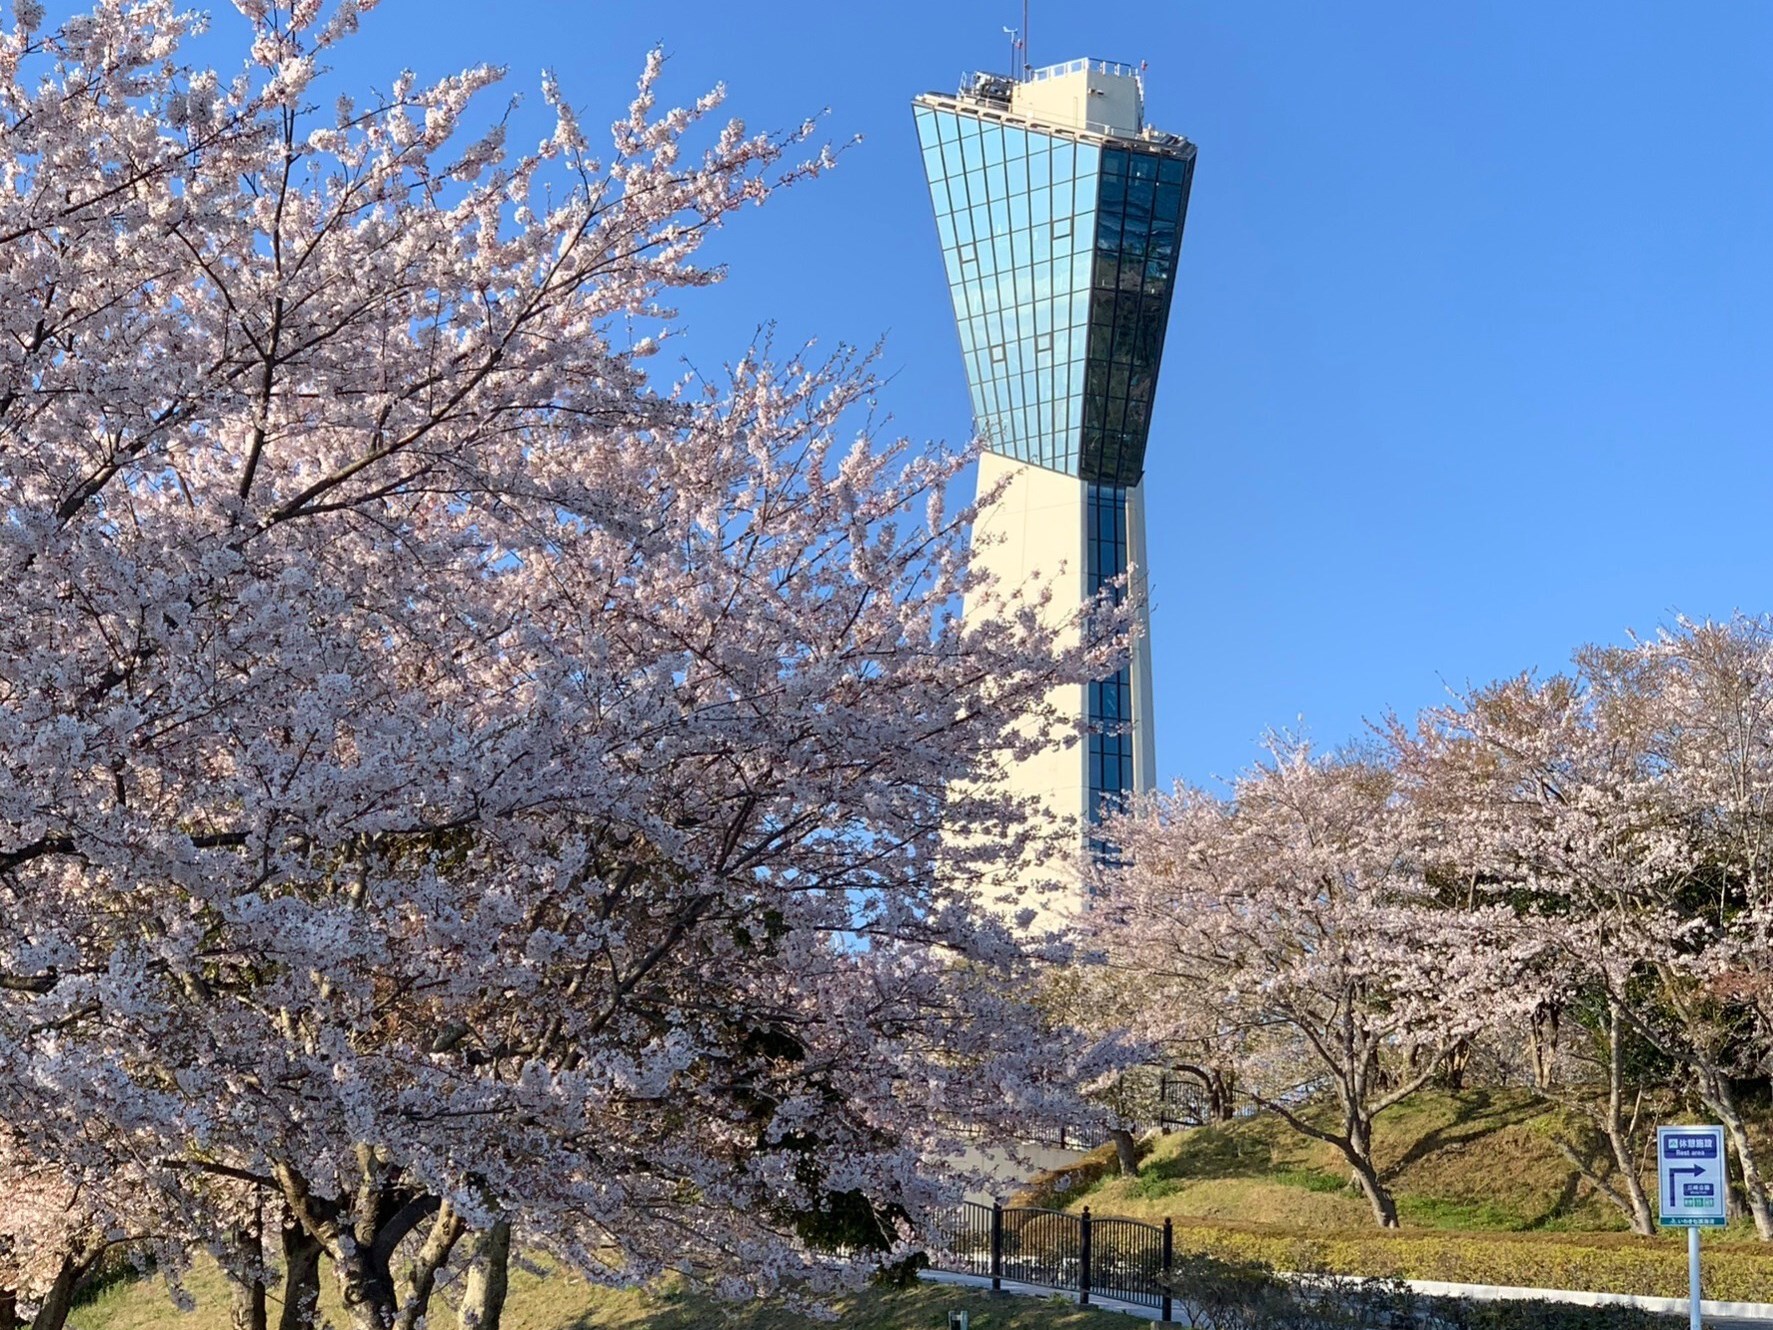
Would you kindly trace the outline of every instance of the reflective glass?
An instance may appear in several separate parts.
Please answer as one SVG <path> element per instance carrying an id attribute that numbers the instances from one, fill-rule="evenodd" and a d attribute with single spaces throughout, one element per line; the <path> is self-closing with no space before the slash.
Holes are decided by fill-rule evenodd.
<path id="1" fill-rule="evenodd" d="M 992 122 L 962 111 L 919 105 L 915 117 L 979 429 L 998 451 L 1113 486 L 1132 483 L 1140 472 L 1191 171 L 1192 160 L 1111 144 L 1106 147 Z"/>

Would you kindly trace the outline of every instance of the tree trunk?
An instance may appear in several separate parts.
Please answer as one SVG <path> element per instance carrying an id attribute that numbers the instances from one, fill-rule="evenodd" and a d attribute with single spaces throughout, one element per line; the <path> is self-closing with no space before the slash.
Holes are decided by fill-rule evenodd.
<path id="1" fill-rule="evenodd" d="M 1535 1089 L 1543 1093 L 1551 1088 L 1559 1035 L 1559 1009 L 1556 1003 L 1541 1003 L 1534 1009 L 1529 1026 L 1531 1052 Z"/>
<path id="2" fill-rule="evenodd" d="M 1469 1041 L 1462 1039 L 1445 1055 L 1442 1066 L 1442 1078 L 1446 1089 L 1454 1093 L 1462 1092 L 1464 1086 L 1464 1080 L 1471 1056 L 1471 1046 Z"/>
<path id="3" fill-rule="evenodd" d="M 482 1235 L 477 1246 L 476 1258 L 468 1271 L 459 1316 L 460 1330 L 499 1330 L 507 1291 L 511 1233 L 509 1221 L 499 1220 Z"/>
<path id="4" fill-rule="evenodd" d="M 1609 996 L 1607 1026 L 1609 1094 L 1603 1125 L 1603 1132 L 1609 1144 L 1625 1190 L 1633 1232 L 1645 1236 L 1654 1235 L 1656 1226 L 1644 1189 L 1630 1138 L 1637 1121 L 1637 1107 L 1633 1108 L 1631 1124 L 1625 1122 L 1623 1110 L 1623 1035 L 1625 1018 L 1622 1005 L 1616 998 Z"/>
<path id="5" fill-rule="evenodd" d="M 1232 1073 L 1220 1068 L 1211 1068 L 1208 1079 L 1208 1109 L 1210 1122 L 1228 1122 L 1233 1118 L 1235 1108 L 1234 1077 Z"/>
<path id="6" fill-rule="evenodd" d="M 319 1265 L 322 1246 L 293 1218 L 286 1218 L 282 1230 L 282 1242 L 284 1275 L 283 1304 L 277 1330 L 314 1330 L 319 1296 Z"/>
<path id="7" fill-rule="evenodd" d="M 1753 1144 L 1749 1136 L 1727 1077 L 1715 1068 L 1700 1068 L 1698 1089 L 1701 1102 L 1716 1115 L 1728 1134 L 1740 1167 L 1747 1204 L 1760 1241 L 1773 1240 L 1773 1212 L 1770 1208 L 1767 1187 L 1759 1171 Z"/>
<path id="8" fill-rule="evenodd" d="M 1616 1123 L 1610 1123 L 1603 1129 L 1623 1185 L 1628 1214 L 1633 1232 L 1643 1236 L 1653 1236 L 1656 1231 L 1655 1219 L 1648 1202 L 1637 1168 L 1637 1163 L 1626 1137 Z"/>
<path id="9" fill-rule="evenodd" d="M 31 1325 L 31 1330 L 63 1330 L 73 1302 L 73 1295 L 81 1270 L 71 1255 L 64 1257 L 53 1284 L 45 1296 Z"/>
<path id="10" fill-rule="evenodd" d="M 18 1316 L 16 1290 L 0 1289 L 0 1330 L 20 1330 L 21 1323 Z"/>
<path id="11" fill-rule="evenodd" d="M 1346 1135 L 1338 1142 L 1372 1210 L 1375 1221 L 1381 1228 L 1392 1229 L 1400 1227 L 1395 1201 L 1381 1181 L 1371 1156 L 1371 1123 L 1350 1112 L 1345 1121 Z"/>
<path id="12" fill-rule="evenodd" d="M 1132 1132 L 1125 1128 L 1115 1128 L 1110 1131 L 1110 1137 L 1115 1146 L 1119 1175 L 1123 1177 L 1136 1177 L 1138 1172 L 1138 1161 L 1135 1141 Z"/>
<path id="13" fill-rule="evenodd" d="M 261 1230 L 255 1225 L 241 1225 L 229 1235 L 228 1242 L 237 1268 L 226 1268 L 224 1272 L 228 1280 L 230 1293 L 230 1330 L 268 1330 L 267 1296 Z"/>
<path id="14" fill-rule="evenodd" d="M 395 1330 L 414 1330 L 419 1321 L 426 1316 L 437 1276 L 464 1230 L 464 1223 L 451 1206 L 446 1201 L 440 1207 L 430 1232 L 413 1263 L 405 1272 L 401 1307 L 395 1322 Z"/>
<path id="15" fill-rule="evenodd" d="M 343 1236 L 339 1253 L 334 1257 L 333 1266 L 349 1330 L 392 1330 L 398 1314 L 398 1299 L 391 1274 L 376 1261 L 373 1252 L 366 1249 L 348 1233 Z"/>

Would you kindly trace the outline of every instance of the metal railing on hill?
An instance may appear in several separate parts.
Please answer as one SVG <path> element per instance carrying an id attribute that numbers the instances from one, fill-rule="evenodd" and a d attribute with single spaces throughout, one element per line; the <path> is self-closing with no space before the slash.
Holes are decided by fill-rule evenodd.
<path id="1" fill-rule="evenodd" d="M 1093 1295 L 1157 1309 L 1163 1322 L 1173 1320 L 1172 1274 L 1174 1257 L 1172 1224 L 1167 1218 L 1161 1226 L 1124 1218 L 1093 1218 L 1087 1206 L 1079 1215 L 1055 1210 L 964 1202 L 937 1231 L 930 1257 L 934 1269 L 989 1279 L 994 1290 L 1006 1281 L 1077 1293 L 1079 1305 L 1088 1305 Z"/>

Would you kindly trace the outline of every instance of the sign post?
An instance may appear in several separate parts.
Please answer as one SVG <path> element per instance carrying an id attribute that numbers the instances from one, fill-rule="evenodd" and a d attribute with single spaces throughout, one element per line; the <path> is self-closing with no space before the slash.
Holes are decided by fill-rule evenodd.
<path id="1" fill-rule="evenodd" d="M 1726 1221 L 1726 1173 L 1722 1127 L 1710 1126 L 1664 1126 L 1657 1129 L 1657 1144 L 1660 1226 L 1687 1228 L 1690 1290 L 1690 1330 L 1701 1330 L 1701 1284 L 1699 1254 L 1699 1229 L 1710 1226 L 1722 1226 Z"/>

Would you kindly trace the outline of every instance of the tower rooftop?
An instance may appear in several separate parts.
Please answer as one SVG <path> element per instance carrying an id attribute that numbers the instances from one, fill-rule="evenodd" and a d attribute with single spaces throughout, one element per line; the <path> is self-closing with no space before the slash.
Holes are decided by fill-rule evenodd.
<path id="1" fill-rule="evenodd" d="M 1093 58 L 1080 58 L 1031 70 L 1023 80 L 985 71 L 968 75 L 957 94 L 928 93 L 916 99 L 919 104 L 971 113 L 982 118 L 1091 142 L 1137 143 L 1161 151 L 1179 151 L 1189 146 L 1185 138 L 1154 129 L 1144 124 L 1143 83 L 1139 68 L 1122 62 Z"/>

